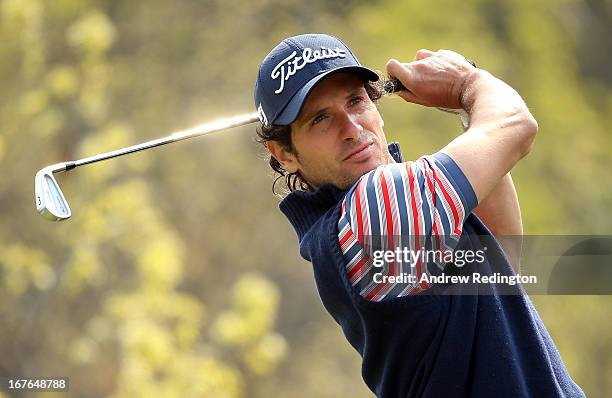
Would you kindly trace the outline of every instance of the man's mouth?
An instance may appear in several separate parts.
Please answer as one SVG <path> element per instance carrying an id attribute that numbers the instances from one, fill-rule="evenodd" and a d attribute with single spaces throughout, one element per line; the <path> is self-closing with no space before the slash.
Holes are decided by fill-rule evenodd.
<path id="1" fill-rule="evenodd" d="M 374 143 L 371 141 L 360 146 L 354 151 L 347 156 L 343 161 L 349 160 L 360 161 L 369 158 L 372 153 L 374 148 L 373 145 Z"/>

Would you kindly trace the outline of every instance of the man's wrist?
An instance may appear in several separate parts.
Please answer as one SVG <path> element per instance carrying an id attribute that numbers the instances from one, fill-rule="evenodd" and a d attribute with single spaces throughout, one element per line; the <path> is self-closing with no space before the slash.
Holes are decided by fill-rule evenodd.
<path id="1" fill-rule="evenodd" d="M 464 80 L 462 88 L 460 92 L 460 102 L 464 110 L 470 115 L 471 115 L 475 102 L 479 92 L 482 88 L 482 86 L 488 83 L 493 83 L 494 76 L 485 70 L 477 68 L 475 68 L 465 80 Z"/>

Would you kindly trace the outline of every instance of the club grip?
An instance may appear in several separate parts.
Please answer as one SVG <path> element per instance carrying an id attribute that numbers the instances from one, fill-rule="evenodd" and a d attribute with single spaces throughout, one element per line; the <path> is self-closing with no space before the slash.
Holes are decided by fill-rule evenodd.
<path id="1" fill-rule="evenodd" d="M 396 78 L 392 78 L 383 82 L 385 92 L 389 94 L 404 90 L 407 90 L 405 86 Z M 466 62 L 467 60 L 472 66 L 476 67 L 476 65 L 474 61 L 466 58 Z"/>

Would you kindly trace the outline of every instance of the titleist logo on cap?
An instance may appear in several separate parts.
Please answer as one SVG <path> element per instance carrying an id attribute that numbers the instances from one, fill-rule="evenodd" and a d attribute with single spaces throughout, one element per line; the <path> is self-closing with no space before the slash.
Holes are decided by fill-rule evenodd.
<path id="1" fill-rule="evenodd" d="M 346 51 L 337 47 L 333 49 L 331 49 L 322 46 L 320 50 L 314 50 L 310 48 L 304 48 L 302 52 L 301 56 L 296 56 L 297 52 L 295 51 L 276 65 L 272 71 L 270 77 L 274 80 L 280 78 L 280 84 L 279 89 L 275 90 L 275 94 L 280 94 L 284 88 L 284 82 L 286 81 L 298 71 L 306 66 L 307 64 L 315 62 L 318 60 L 330 58 L 344 58 L 346 55 Z"/>
<path id="2" fill-rule="evenodd" d="M 257 111 L 259 119 L 264 126 L 268 126 L 268 120 L 263 108 L 262 104 L 261 103 L 258 107 Z"/>

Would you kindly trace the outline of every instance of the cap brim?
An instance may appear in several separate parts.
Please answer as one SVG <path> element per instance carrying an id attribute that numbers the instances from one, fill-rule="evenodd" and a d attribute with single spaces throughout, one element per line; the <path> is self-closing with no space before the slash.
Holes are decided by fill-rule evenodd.
<path id="1" fill-rule="evenodd" d="M 353 72 L 360 75 L 369 81 L 375 81 L 379 80 L 378 74 L 368 68 L 361 66 L 345 66 L 330 70 L 316 76 L 303 86 L 291 99 L 284 109 L 280 113 L 273 122 L 274 125 L 288 125 L 294 122 L 297 118 L 308 96 L 317 83 L 331 74 L 341 72 Z"/>

